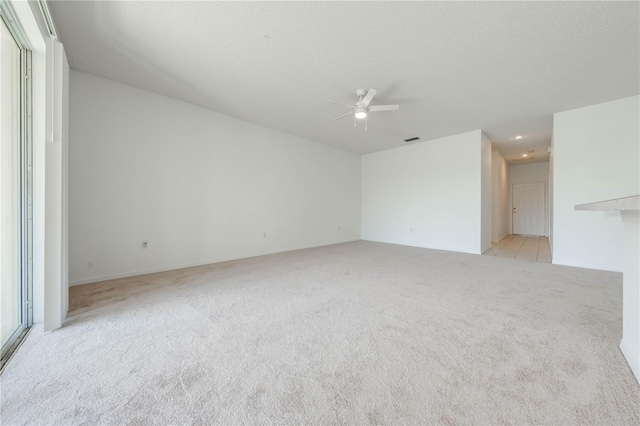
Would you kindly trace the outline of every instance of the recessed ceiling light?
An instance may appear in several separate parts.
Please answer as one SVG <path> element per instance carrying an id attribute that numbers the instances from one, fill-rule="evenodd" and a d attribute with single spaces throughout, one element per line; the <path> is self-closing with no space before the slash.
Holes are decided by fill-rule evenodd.
<path id="1" fill-rule="evenodd" d="M 522 157 L 527 157 L 530 155 L 528 154 L 522 154 Z"/>
<path id="2" fill-rule="evenodd" d="M 516 139 L 521 139 L 525 136 L 521 135 L 517 135 L 513 138 Z"/>

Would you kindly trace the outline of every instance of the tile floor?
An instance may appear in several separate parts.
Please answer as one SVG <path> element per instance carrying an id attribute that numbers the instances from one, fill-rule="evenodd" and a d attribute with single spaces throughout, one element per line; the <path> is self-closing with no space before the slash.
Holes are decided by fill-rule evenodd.
<path id="1" fill-rule="evenodd" d="M 493 243 L 492 248 L 483 254 L 489 255 L 522 259 L 546 263 L 551 263 L 551 259 L 549 241 L 547 237 L 541 236 L 509 235 L 497 243 Z"/>

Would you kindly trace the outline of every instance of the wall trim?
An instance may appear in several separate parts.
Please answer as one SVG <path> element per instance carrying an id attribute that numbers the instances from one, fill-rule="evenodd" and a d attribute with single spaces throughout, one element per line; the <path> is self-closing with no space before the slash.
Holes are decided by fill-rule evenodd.
<path id="1" fill-rule="evenodd" d="M 353 239 L 333 243 L 289 249 L 251 255 L 252 256 L 218 258 L 213 260 L 173 265 L 164 267 L 130 271 L 116 274 L 110 274 L 89 278 L 76 279 L 69 282 L 69 286 L 76 286 L 88 284 L 93 284 L 105 281 L 133 277 L 143 275 L 189 268 L 194 267 L 221 263 L 238 260 L 248 259 L 277 254 L 323 247 L 360 241 L 360 239 Z"/>

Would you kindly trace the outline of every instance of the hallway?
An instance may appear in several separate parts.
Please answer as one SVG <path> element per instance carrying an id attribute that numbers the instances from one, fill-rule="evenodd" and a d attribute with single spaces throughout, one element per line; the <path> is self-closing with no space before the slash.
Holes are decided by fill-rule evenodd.
<path id="1" fill-rule="evenodd" d="M 492 248 L 483 254 L 486 255 L 508 257 L 545 263 L 551 263 L 551 259 L 549 241 L 548 237 L 540 236 L 508 235 L 497 243 L 492 243 Z"/>

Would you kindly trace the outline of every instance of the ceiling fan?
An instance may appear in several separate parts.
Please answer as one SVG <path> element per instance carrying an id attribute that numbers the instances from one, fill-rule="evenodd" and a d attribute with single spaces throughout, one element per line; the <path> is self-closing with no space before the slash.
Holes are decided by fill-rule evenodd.
<path id="1" fill-rule="evenodd" d="M 366 89 L 359 89 L 355 92 L 359 99 L 354 106 L 352 105 L 330 100 L 328 102 L 334 103 L 352 108 L 350 112 L 344 114 L 334 119 L 336 121 L 350 115 L 354 115 L 354 127 L 357 127 L 357 119 L 365 119 L 365 130 L 367 130 L 367 120 L 369 112 L 399 110 L 399 105 L 369 105 L 378 91 L 374 89 L 364 90 Z"/>

